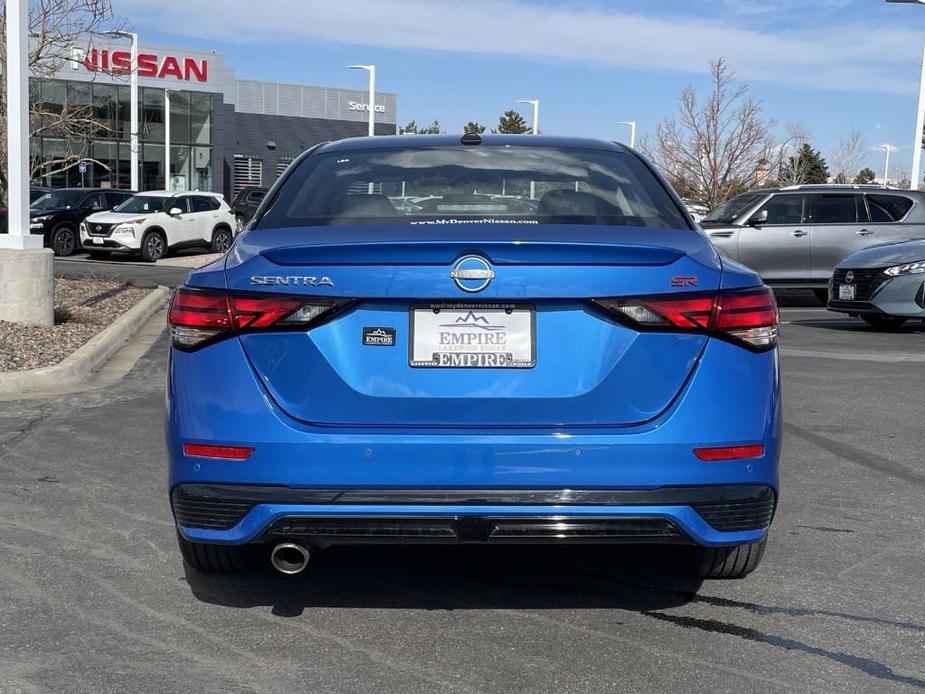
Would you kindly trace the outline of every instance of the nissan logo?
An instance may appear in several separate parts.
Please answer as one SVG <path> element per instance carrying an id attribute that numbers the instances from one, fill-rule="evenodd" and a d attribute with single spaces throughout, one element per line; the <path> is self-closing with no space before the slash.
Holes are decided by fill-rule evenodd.
<path id="1" fill-rule="evenodd" d="M 495 277 L 495 273 L 486 259 L 476 255 L 467 255 L 458 260 L 450 272 L 450 276 L 462 291 L 473 293 L 484 290 Z"/>
<path id="2" fill-rule="evenodd" d="M 847 283 L 852 283 L 854 280 L 855 276 L 853 272 L 854 271 L 849 270 L 846 274 L 844 280 Z"/>
<path id="3" fill-rule="evenodd" d="M 96 231 L 101 231 L 102 228 L 101 225 L 96 225 L 95 228 Z"/>

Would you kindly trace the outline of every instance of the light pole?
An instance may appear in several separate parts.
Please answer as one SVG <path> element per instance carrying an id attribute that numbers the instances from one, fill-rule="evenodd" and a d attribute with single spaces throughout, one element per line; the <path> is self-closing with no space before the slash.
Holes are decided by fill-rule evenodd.
<path id="1" fill-rule="evenodd" d="M 138 131 L 139 112 L 138 93 L 138 33 L 116 30 L 107 33 L 113 37 L 129 38 L 131 42 L 130 75 L 130 163 L 131 170 L 130 175 L 130 186 L 133 191 L 139 192 L 139 154 Z"/>
<path id="2" fill-rule="evenodd" d="M 533 107 L 533 112 L 532 135 L 536 135 L 539 134 L 539 129 L 538 125 L 539 121 L 539 105 L 540 103 L 538 99 L 532 99 L 530 100 L 518 100 L 518 103 L 531 104 Z"/>
<path id="3" fill-rule="evenodd" d="M 368 118 L 368 136 L 375 136 L 375 81 L 376 67 L 373 63 L 368 65 L 351 65 L 345 66 L 349 69 L 357 69 L 366 70 L 369 74 Z"/>
<path id="4" fill-rule="evenodd" d="M 633 148 L 635 147 L 635 143 L 636 121 L 618 121 L 617 124 L 620 125 L 625 125 L 629 126 L 630 130 L 630 147 Z"/>
<path id="5" fill-rule="evenodd" d="M 888 181 L 889 163 L 891 150 L 893 149 L 893 146 L 887 143 L 877 145 L 873 148 L 877 149 L 881 149 L 885 151 L 885 160 L 883 182 L 884 186 L 888 186 Z"/>
<path id="6" fill-rule="evenodd" d="M 920 73 L 920 81 L 917 108 L 915 132 L 913 143 L 913 153 L 910 189 L 917 190 L 921 181 L 921 161 L 923 130 L 925 126 L 925 49 L 923 49 L 923 58 Z M 902 4 L 912 4 L 925 5 L 925 0 L 886 0 L 887 3 Z"/>

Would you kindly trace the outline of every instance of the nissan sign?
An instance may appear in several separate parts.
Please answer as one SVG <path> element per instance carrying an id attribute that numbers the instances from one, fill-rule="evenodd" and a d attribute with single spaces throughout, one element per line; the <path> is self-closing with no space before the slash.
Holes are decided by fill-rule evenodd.
<path id="1" fill-rule="evenodd" d="M 142 77 L 153 77 L 165 79 L 169 77 L 182 81 L 208 82 L 208 60 L 170 55 L 160 56 L 154 53 L 139 53 L 137 59 L 137 76 Z M 111 74 L 129 74 L 132 69 L 130 52 L 123 50 L 112 50 L 92 48 L 88 51 L 76 48 L 72 51 L 72 67 L 76 69 L 83 68 L 92 72 L 103 72 Z"/>

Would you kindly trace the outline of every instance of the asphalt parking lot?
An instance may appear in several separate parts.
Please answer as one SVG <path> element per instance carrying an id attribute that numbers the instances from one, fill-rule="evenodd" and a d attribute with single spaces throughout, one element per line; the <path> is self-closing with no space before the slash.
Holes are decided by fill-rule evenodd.
<path id="1" fill-rule="evenodd" d="M 887 335 L 797 299 L 783 301 L 782 364 L 785 392 L 785 444 L 782 465 L 782 498 L 767 554 L 758 572 L 742 581 L 695 581 L 679 573 L 672 554 L 638 548 L 340 548 L 320 553 L 308 572 L 289 581 L 266 572 L 242 577 L 209 577 L 185 570 L 177 550 L 166 495 L 162 424 L 166 339 L 162 336 L 120 383 L 74 395 L 0 402 L 0 692 L 334 692 L 561 692 L 742 691 L 835 692 L 912 691 L 925 688 L 925 478 L 922 384 L 925 380 L 925 324 Z M 151 270 L 149 280 L 174 284 L 177 272 Z"/>

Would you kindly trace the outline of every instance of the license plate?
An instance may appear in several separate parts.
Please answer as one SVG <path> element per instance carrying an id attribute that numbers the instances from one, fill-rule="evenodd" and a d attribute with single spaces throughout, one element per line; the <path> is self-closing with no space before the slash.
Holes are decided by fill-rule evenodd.
<path id="1" fill-rule="evenodd" d="M 413 306 L 411 312 L 411 334 L 409 364 L 413 367 L 464 368 L 532 368 L 535 364 L 535 310 L 533 306 L 497 304 L 435 304 L 423 306 Z"/>
<path id="2" fill-rule="evenodd" d="M 856 295 L 856 289 L 855 285 L 846 285 L 842 284 L 844 285 L 839 285 L 838 295 L 840 300 L 854 300 Z"/>
<path id="3" fill-rule="evenodd" d="M 91 241 L 94 244 L 98 245 L 102 245 L 105 241 L 101 238 L 92 238 Z"/>

